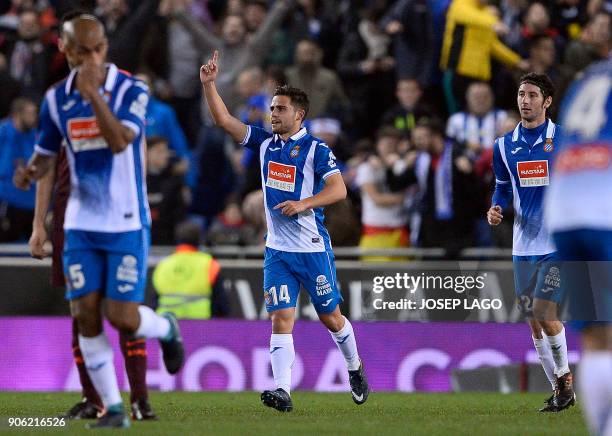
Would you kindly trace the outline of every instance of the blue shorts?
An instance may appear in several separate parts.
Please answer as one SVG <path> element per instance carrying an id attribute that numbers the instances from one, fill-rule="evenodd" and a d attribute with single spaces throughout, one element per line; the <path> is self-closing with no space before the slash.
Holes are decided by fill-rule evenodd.
<path id="1" fill-rule="evenodd" d="M 296 307 L 300 289 L 300 284 L 306 289 L 317 312 L 321 314 L 331 313 L 342 300 L 341 295 L 337 287 L 336 274 L 333 252 L 329 251 L 323 252 L 306 253 L 281 251 L 266 247 L 264 263 L 264 295 L 267 311 L 272 312 L 277 310 Z"/>
<path id="2" fill-rule="evenodd" d="M 580 330 L 601 322 L 608 323 L 612 322 L 612 231 L 604 230 L 580 229 L 554 233 L 553 237 L 568 277 L 568 299 L 570 315 L 573 327 Z"/>
<path id="3" fill-rule="evenodd" d="M 560 304 L 564 295 L 564 288 L 561 273 L 561 264 L 555 252 L 546 255 L 532 256 L 513 256 L 515 291 L 519 310 L 526 316 L 532 316 L 533 312 L 533 302 L 534 298 L 550 301 Z"/>
<path id="4" fill-rule="evenodd" d="M 81 297 L 89 293 L 98 291 L 106 298 L 114 300 L 132 302 L 143 302 L 145 294 L 147 265 L 146 267 L 150 236 L 148 227 L 140 230 L 118 233 L 94 232 L 89 231 L 71 230 L 66 231 L 63 257 L 64 269 L 66 280 L 66 298 L 70 300 Z"/>

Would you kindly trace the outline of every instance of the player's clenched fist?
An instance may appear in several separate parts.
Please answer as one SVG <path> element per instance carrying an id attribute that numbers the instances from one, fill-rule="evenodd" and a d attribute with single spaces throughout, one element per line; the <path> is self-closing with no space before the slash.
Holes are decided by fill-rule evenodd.
<path id="1" fill-rule="evenodd" d="M 502 211 L 501 207 L 499 205 L 495 205 L 490 208 L 487 213 L 487 218 L 489 225 L 495 226 L 500 224 L 503 218 Z"/>
<path id="2" fill-rule="evenodd" d="M 202 84 L 206 84 L 215 80 L 218 72 L 218 52 L 219 51 L 215 50 L 211 59 L 209 59 L 207 63 L 201 66 L 200 71 L 200 79 Z"/>
<path id="3" fill-rule="evenodd" d="M 30 187 L 34 173 L 36 172 L 36 167 L 26 167 L 20 164 L 15 170 L 13 177 L 13 185 L 22 190 L 28 190 Z"/>

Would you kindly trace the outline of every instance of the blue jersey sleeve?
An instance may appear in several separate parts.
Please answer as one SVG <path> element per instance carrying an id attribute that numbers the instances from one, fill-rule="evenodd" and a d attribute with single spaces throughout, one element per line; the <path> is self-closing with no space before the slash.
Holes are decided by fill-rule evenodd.
<path id="1" fill-rule="evenodd" d="M 493 155 L 493 167 L 496 180 L 494 193 L 492 199 L 492 205 L 498 205 L 505 210 L 511 200 L 513 195 L 511 180 L 511 176 L 502 158 L 500 148 L 499 139 L 497 139 L 494 144 Z"/>
<path id="2" fill-rule="evenodd" d="M 146 111 L 149 100 L 148 87 L 142 82 L 137 80 L 127 89 L 120 106 L 116 112 L 118 119 L 125 125 L 134 131 L 137 136 L 142 132 L 144 133 Z"/>
<path id="3" fill-rule="evenodd" d="M 250 125 L 247 125 L 247 131 L 246 135 L 244 139 L 240 144 L 253 151 L 259 152 L 262 142 L 269 138 L 273 136 L 273 134 L 268 132 L 262 128 Z"/>
<path id="4" fill-rule="evenodd" d="M 35 151 L 44 155 L 56 155 L 59 151 L 61 147 L 63 136 L 57 124 L 59 120 L 57 109 L 57 104 L 55 100 L 55 94 L 54 90 L 49 90 L 44 98 L 40 109 L 38 130 L 37 133 L 37 142 L 35 147 Z"/>
<path id="5" fill-rule="evenodd" d="M 315 146 L 317 147 L 314 154 L 314 171 L 317 176 L 325 179 L 335 173 L 340 173 L 340 170 L 336 161 L 336 157 L 330 148 L 325 144 L 323 143 L 319 143 Z"/>

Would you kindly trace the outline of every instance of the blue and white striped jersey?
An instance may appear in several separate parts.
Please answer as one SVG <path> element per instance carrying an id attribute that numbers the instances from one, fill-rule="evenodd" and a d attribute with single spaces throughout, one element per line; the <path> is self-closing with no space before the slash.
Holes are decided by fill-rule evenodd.
<path id="1" fill-rule="evenodd" d="M 550 183 L 550 172 L 552 165 L 552 157 L 555 150 L 555 139 L 560 130 L 559 126 L 548 120 L 541 125 L 533 129 L 524 128 L 520 122 L 514 130 L 495 140 L 493 163 L 496 179 L 496 187 L 492 203 L 505 209 L 512 196 L 515 213 L 513 233 L 513 255 L 521 256 L 544 255 L 556 251 L 550 234 L 544 224 L 543 206 L 544 194 Z"/>
<path id="2" fill-rule="evenodd" d="M 35 148 L 38 153 L 46 155 L 56 155 L 60 149 L 63 139 L 65 139 L 71 179 L 71 191 L 65 215 L 65 229 L 105 232 L 124 232 L 138 230 L 150 224 L 144 163 L 145 133 L 144 123 L 149 91 L 144 83 L 119 70 L 114 64 L 108 64 L 105 83 L 100 92 L 117 118 L 126 126 L 133 130 L 136 136 L 122 153 L 113 154 L 101 133 L 93 110 L 89 102 L 83 100 L 76 87 L 76 76 L 79 70 L 74 68 L 66 79 L 51 87 L 46 94 L 40 110 L 38 141 Z"/>
<path id="3" fill-rule="evenodd" d="M 259 153 L 267 224 L 266 246 L 280 251 L 295 252 L 320 252 L 331 250 L 331 244 L 328 232 L 324 225 L 323 208 L 315 208 L 290 217 L 282 214 L 281 209 L 274 210 L 275 206 L 287 200 L 298 201 L 315 195 L 323 189 L 325 179 L 335 173 L 340 173 L 333 153 L 330 148 L 319 139 L 312 136 L 303 128 L 284 142 L 279 135 L 273 134 L 254 126 L 247 126 L 247 133 L 242 144 L 253 151 Z"/>
<path id="4" fill-rule="evenodd" d="M 581 229 L 612 230 L 612 59 L 597 64 L 588 69 L 582 78 L 571 87 L 562 106 L 563 135 L 555 162 L 554 183 L 547 193 L 546 206 L 546 222 L 552 232 Z"/>

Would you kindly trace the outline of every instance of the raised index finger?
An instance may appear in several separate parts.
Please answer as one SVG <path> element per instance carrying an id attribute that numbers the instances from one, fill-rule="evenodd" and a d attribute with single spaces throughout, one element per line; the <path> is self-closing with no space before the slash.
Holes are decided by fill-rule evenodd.
<path id="1" fill-rule="evenodd" d="M 213 57 L 212 56 L 212 61 L 215 65 L 217 63 L 218 59 L 218 50 L 214 50 Z"/>

